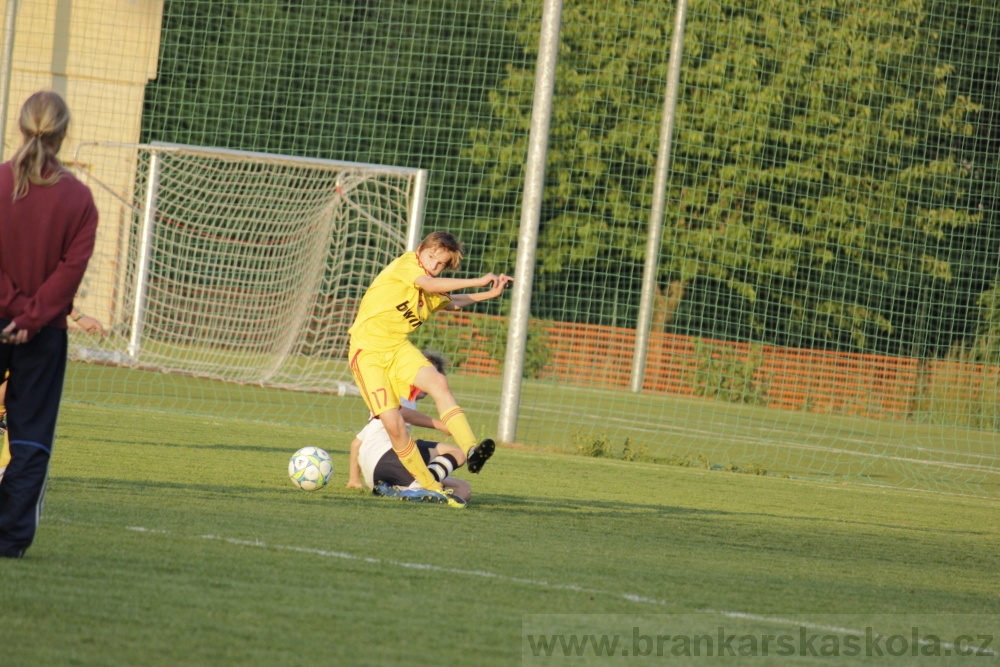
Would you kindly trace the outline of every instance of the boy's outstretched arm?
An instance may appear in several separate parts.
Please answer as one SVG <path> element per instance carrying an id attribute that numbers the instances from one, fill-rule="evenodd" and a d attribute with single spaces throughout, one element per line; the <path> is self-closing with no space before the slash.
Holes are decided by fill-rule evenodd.
<path id="1" fill-rule="evenodd" d="M 501 296 L 507 286 L 513 282 L 513 278 L 500 273 L 499 277 L 492 274 L 486 274 L 493 277 L 493 278 L 490 289 L 480 292 L 450 295 L 451 301 L 445 308 L 445 310 L 458 310 L 473 304 L 495 298 Z"/>
<path id="2" fill-rule="evenodd" d="M 499 276 L 489 273 L 477 278 L 466 279 L 442 277 L 436 277 L 427 275 L 419 276 L 414 280 L 414 284 L 426 292 L 438 294 L 447 294 L 458 290 L 495 285 L 501 278 L 509 282 L 512 278 L 504 276 Z"/>

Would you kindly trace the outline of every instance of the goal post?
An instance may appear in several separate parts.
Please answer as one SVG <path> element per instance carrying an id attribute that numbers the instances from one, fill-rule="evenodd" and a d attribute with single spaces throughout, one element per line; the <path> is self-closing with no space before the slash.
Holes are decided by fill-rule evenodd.
<path id="1" fill-rule="evenodd" d="M 81 300 L 111 332 L 99 341 L 89 337 L 75 340 L 70 351 L 74 359 L 255 385 L 344 394 L 352 389 L 346 362 L 347 332 L 366 287 L 382 268 L 405 250 L 414 248 L 420 238 L 427 182 L 426 170 L 185 145 L 88 143 L 80 145 L 73 160 L 77 173 L 94 191 L 102 219 L 102 235 L 84 281 Z"/>

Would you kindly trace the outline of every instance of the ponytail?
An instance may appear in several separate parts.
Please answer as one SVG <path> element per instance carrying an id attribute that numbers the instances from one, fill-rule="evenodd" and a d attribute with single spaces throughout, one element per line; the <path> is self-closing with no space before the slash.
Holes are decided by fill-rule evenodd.
<path id="1" fill-rule="evenodd" d="M 19 123 L 24 142 L 12 159 L 14 178 L 13 200 L 17 201 L 27 195 L 30 184 L 45 186 L 55 184 L 62 176 L 65 171 L 56 156 L 65 137 L 70 118 L 67 104 L 56 92 L 42 91 L 31 95 L 21 108 Z"/>

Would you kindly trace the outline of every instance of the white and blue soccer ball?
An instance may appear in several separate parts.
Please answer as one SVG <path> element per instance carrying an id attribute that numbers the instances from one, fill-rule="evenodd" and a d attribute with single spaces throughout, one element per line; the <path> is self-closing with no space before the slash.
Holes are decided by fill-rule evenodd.
<path id="1" fill-rule="evenodd" d="M 307 491 L 311 491 L 321 488 L 327 484 L 333 475 L 333 464 L 330 456 L 324 449 L 308 446 L 300 449 L 293 454 L 289 462 L 288 471 L 291 481 L 299 488 Z"/>

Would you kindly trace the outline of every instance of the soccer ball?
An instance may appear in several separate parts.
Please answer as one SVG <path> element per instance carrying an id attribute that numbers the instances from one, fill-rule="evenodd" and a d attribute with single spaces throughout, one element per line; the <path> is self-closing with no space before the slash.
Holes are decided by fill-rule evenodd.
<path id="1" fill-rule="evenodd" d="M 289 478 L 298 488 L 309 491 L 321 488 L 328 483 L 333 473 L 333 464 L 330 456 L 324 449 L 308 446 L 300 449 L 292 455 L 288 467 Z"/>

